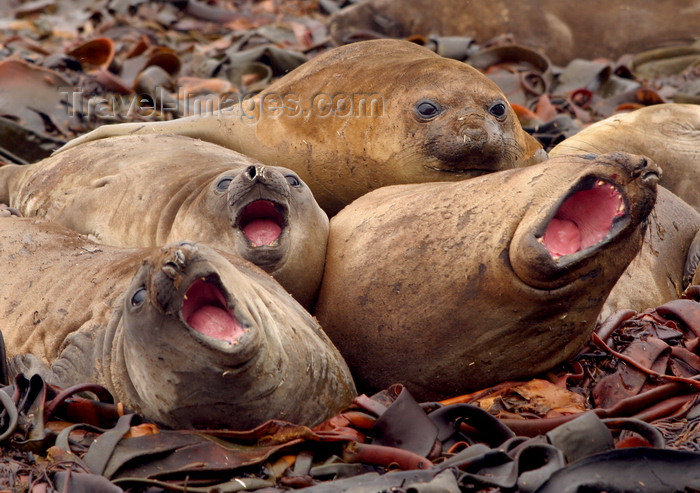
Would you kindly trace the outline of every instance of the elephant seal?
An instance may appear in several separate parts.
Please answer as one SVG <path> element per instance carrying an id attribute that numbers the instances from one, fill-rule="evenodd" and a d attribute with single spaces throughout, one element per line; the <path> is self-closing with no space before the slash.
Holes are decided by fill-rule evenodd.
<path id="1" fill-rule="evenodd" d="M 687 264 L 696 233 L 700 230 L 700 213 L 664 187 L 658 186 L 656 205 L 649 216 L 649 224 L 640 251 L 620 277 L 607 299 L 598 319 L 602 321 L 615 311 L 622 309 L 630 309 L 640 312 L 680 298 L 693 274 Z"/>
<path id="2" fill-rule="evenodd" d="M 667 103 L 649 106 L 627 113 L 617 114 L 593 124 L 561 142 L 550 151 L 551 156 L 566 154 L 599 153 L 621 151 L 648 156 L 656 162 L 663 170 L 663 176 L 660 183 L 700 211 L 700 190 L 697 184 L 700 180 L 700 106 L 692 104 Z"/>
<path id="3" fill-rule="evenodd" d="M 498 86 L 474 68 L 455 60 L 444 58 L 416 44 L 399 40 L 371 40 L 332 49 L 314 58 L 286 75 L 257 95 L 246 98 L 218 111 L 165 122 L 149 123 L 131 123 L 103 126 L 73 140 L 60 149 L 59 153 L 91 140 L 126 134 L 173 133 L 197 138 L 233 149 L 269 165 L 280 165 L 294 170 L 311 189 L 322 208 L 331 216 L 356 198 L 374 189 L 391 184 L 459 180 L 495 171 L 523 166 L 546 159 L 546 154 L 539 143 L 522 129 L 516 115 Z"/>
<path id="4" fill-rule="evenodd" d="M 428 7 L 424 0 L 366 0 L 352 4 L 334 14 L 329 21 L 329 31 L 336 44 L 344 44 L 356 34 L 372 33 L 376 35 L 403 38 L 411 36 L 468 36 L 483 44 L 507 32 L 519 43 L 542 51 L 557 65 L 565 65 L 575 58 L 591 59 L 601 57 L 616 59 L 623 55 L 679 42 L 697 40 L 700 23 L 700 7 L 695 0 L 668 0 L 664 2 L 640 2 L 636 0 L 619 0 L 615 2 L 604 0 L 591 0 L 584 2 L 573 0 L 494 0 L 487 2 L 476 0 L 432 0 Z"/>
<path id="5" fill-rule="evenodd" d="M 548 369 L 574 355 L 589 339 L 597 317 L 613 285 L 641 247 L 647 217 L 655 202 L 659 168 L 646 158 L 622 153 L 599 156 L 578 156 L 554 158 L 529 167 L 495 173 L 460 182 L 401 185 L 376 190 L 355 201 L 332 219 L 325 271 L 315 315 L 346 360 L 361 392 L 370 392 L 400 381 L 420 400 L 441 399 L 511 379 L 530 377 Z M 507 189 L 507 200 L 494 200 L 494 195 Z"/>
<path id="6" fill-rule="evenodd" d="M 42 374 L 49 382 L 63 386 L 89 381 L 105 386 L 119 401 L 153 421 L 172 428 L 212 428 L 249 429 L 273 418 L 312 425 L 337 413 L 357 395 L 351 376 L 342 358 L 317 323 L 274 279 L 248 261 L 202 244 L 181 242 L 162 247 L 126 249 L 101 245 L 54 223 L 27 218 L 4 218 L 0 220 L 0 255 L 5 279 L 0 286 L 0 311 L 3 315 L 3 334 L 11 366 L 18 372 Z"/>
<path id="7" fill-rule="evenodd" d="M 328 218 L 318 205 L 309 189 L 294 171 L 279 167 L 269 167 L 229 149 L 183 136 L 161 135 L 140 135 L 114 138 L 89 143 L 47 158 L 33 165 L 8 165 L 0 168 L 0 201 L 18 209 L 23 215 L 49 219 L 108 244 L 126 247 L 157 246 L 177 241 L 201 241 L 220 249 L 235 252 L 269 272 L 307 308 L 316 297 L 322 275 L 328 231 Z"/>

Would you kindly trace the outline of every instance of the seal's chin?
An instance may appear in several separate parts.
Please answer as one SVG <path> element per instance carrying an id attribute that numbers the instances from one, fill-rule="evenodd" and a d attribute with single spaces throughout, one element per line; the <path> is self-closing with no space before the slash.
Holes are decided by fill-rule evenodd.
<path id="1" fill-rule="evenodd" d="M 190 285 L 185 294 L 181 312 L 183 318 L 191 329 L 212 338 L 235 344 L 238 339 L 245 333 L 245 329 L 236 318 L 226 303 L 225 297 L 218 285 L 205 278 L 199 278 Z"/>
<path id="2" fill-rule="evenodd" d="M 245 206 L 240 213 L 238 221 L 238 225 L 252 247 L 271 246 L 276 246 L 285 227 L 285 222 L 282 207 L 274 202 L 267 200 L 256 200 Z"/>
<path id="3" fill-rule="evenodd" d="M 575 192 L 567 198 L 557 210 L 554 216 L 547 224 L 543 235 L 538 239 L 554 259 L 577 253 L 600 242 L 612 231 L 614 222 L 626 216 L 626 208 L 623 196 L 619 189 L 611 183 L 599 179 L 589 181 L 584 188 Z"/>

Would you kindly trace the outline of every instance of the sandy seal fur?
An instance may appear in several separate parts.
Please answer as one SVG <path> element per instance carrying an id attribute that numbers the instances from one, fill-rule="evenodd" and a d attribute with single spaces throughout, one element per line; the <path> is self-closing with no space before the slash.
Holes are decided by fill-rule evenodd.
<path id="1" fill-rule="evenodd" d="M 24 215 L 52 220 L 104 243 L 125 247 L 158 246 L 177 241 L 201 241 L 221 249 L 237 253 L 269 272 L 304 305 L 309 306 L 316 297 L 323 269 L 328 231 L 328 218 L 316 202 L 310 190 L 295 172 L 285 168 L 268 166 L 234 151 L 188 137 L 167 135 L 136 135 L 91 142 L 47 158 L 33 165 L 9 165 L 0 167 L 0 200 L 16 208 Z"/>
<path id="2" fill-rule="evenodd" d="M 231 148 L 268 164 L 291 168 L 308 184 L 322 208 L 332 215 L 356 198 L 371 190 L 392 184 L 459 180 L 495 171 L 523 166 L 546 159 L 546 154 L 539 143 L 522 129 L 515 114 L 498 86 L 477 70 L 459 61 L 444 58 L 427 49 L 406 41 L 382 39 L 355 43 L 330 50 L 318 56 L 286 75 L 257 95 L 222 111 L 164 122 L 106 125 L 75 139 L 61 149 L 68 149 L 89 141 L 117 135 L 153 133 L 174 133 L 190 136 Z"/>
<path id="3" fill-rule="evenodd" d="M 531 377 L 572 356 L 587 342 L 610 290 L 641 247 L 647 217 L 654 205 L 659 168 L 646 158 L 622 153 L 599 156 L 564 156 L 522 169 L 509 170 L 455 183 L 399 185 L 374 191 L 357 200 L 332 219 L 326 268 L 315 316 L 342 352 L 362 392 L 372 392 L 400 381 L 421 400 L 441 399 L 510 379 Z M 578 236 L 578 243 L 566 239 Z"/>
<path id="4" fill-rule="evenodd" d="M 49 222 L 37 222 L 28 218 L 1 218 L 0 223 L 0 258 L 6 280 L 0 285 L 0 310 L 3 314 L 3 336 L 15 370 L 42 374 L 50 382 L 63 386 L 89 381 L 101 384 L 128 407 L 161 424 L 175 428 L 190 427 L 248 429 L 272 418 L 313 425 L 337 413 L 352 400 L 356 392 L 345 362 L 314 319 L 267 273 L 237 256 L 216 251 L 203 244 L 177 243 L 164 247 L 124 249 L 97 244 L 76 233 Z"/>

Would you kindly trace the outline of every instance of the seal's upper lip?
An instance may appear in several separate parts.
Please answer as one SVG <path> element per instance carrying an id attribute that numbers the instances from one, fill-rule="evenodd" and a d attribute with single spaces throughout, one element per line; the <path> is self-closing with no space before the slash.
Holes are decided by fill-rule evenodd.
<path id="1" fill-rule="evenodd" d="M 278 246 L 280 238 L 287 226 L 287 219 L 286 221 L 287 209 L 283 205 L 271 200 L 263 199 L 259 199 L 253 201 L 242 207 L 238 216 L 236 223 L 252 247 L 274 246 Z"/>

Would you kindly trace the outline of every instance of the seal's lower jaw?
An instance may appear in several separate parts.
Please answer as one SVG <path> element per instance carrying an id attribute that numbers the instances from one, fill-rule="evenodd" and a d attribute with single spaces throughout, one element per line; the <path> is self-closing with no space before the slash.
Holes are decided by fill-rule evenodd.
<path id="1" fill-rule="evenodd" d="M 190 329 L 211 339 L 232 345 L 238 344 L 240 338 L 246 334 L 246 330 L 229 307 L 225 296 L 215 276 L 211 276 L 197 279 L 189 286 L 184 297 L 181 313 L 183 319 Z"/>
<path id="2" fill-rule="evenodd" d="M 253 248 L 266 247 L 275 247 L 279 245 L 281 237 L 287 225 L 285 208 L 281 205 L 269 200 L 255 200 L 242 208 L 236 223 L 238 227 L 242 232 L 246 239 L 249 246 Z"/>

